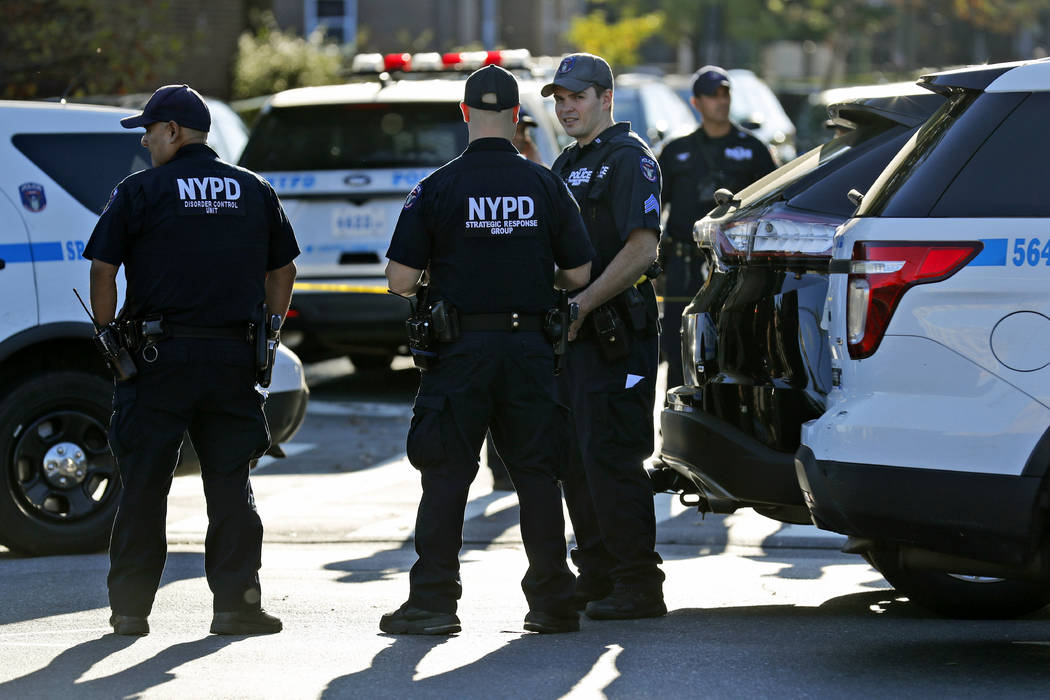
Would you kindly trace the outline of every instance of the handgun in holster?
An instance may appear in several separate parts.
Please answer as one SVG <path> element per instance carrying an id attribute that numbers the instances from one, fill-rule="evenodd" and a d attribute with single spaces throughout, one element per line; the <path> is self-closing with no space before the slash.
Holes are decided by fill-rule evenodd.
<path id="1" fill-rule="evenodd" d="M 609 304 L 603 304 L 590 315 L 596 335 L 598 345 L 605 359 L 611 361 L 626 358 L 630 353 L 630 337 L 626 326 L 614 308 Z"/>
<path id="2" fill-rule="evenodd" d="M 255 346 L 256 376 L 257 383 L 263 388 L 267 388 L 271 385 L 273 369 L 280 340 L 281 316 L 277 314 L 270 314 L 268 307 L 265 303 L 261 305 L 259 317 L 253 325 L 253 338 Z"/>
<path id="3" fill-rule="evenodd" d="M 439 300 L 430 306 L 430 312 L 432 335 L 437 342 L 453 342 L 460 337 L 459 317 L 457 309 L 444 300 Z"/>
<path id="4" fill-rule="evenodd" d="M 554 353 L 554 374 L 559 375 L 563 368 L 564 358 L 568 345 L 568 333 L 573 319 L 570 318 L 570 310 L 568 292 L 564 290 L 559 290 L 558 306 L 549 310 L 545 319 L 544 328 L 545 334 L 552 344 Z"/>
<path id="5" fill-rule="evenodd" d="M 427 302 L 429 289 L 428 285 L 423 285 L 418 290 L 415 303 L 410 302 L 410 313 L 406 323 L 408 342 L 414 365 L 422 371 L 430 369 L 437 362 L 436 343 L 432 330 L 432 321 L 430 308 Z"/>

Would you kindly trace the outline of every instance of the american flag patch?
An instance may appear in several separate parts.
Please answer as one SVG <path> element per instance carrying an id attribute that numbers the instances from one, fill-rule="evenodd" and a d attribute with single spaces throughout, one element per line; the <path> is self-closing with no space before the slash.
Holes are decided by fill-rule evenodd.
<path id="1" fill-rule="evenodd" d="M 647 214 L 651 212 L 659 215 L 659 203 L 655 195 L 651 194 L 645 201 L 644 204 L 644 211 L 643 213 Z"/>

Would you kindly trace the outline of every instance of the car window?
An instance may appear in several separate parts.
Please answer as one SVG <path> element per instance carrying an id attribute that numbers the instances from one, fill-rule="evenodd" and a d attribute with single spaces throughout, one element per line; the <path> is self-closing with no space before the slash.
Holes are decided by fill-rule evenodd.
<path id="1" fill-rule="evenodd" d="M 617 86 L 615 89 L 614 98 L 613 116 L 616 121 L 627 121 L 631 123 L 632 130 L 647 140 L 646 133 L 648 126 L 642 104 L 639 90 L 634 87 Z"/>
<path id="2" fill-rule="evenodd" d="M 850 149 L 858 138 L 857 132 L 851 131 L 811 150 L 756 181 L 735 195 L 742 201 L 742 207 L 751 205 L 755 201 L 765 201 L 782 192 L 786 187 L 799 180 L 820 166 L 836 158 Z"/>
<path id="3" fill-rule="evenodd" d="M 967 91 L 951 96 L 891 161 L 872 186 L 857 212 L 856 216 L 905 217 L 927 217 L 956 176 L 1000 123 L 1026 96 L 1016 93 L 981 93 Z M 1001 172 L 989 176 L 1005 177 L 1007 173 Z"/>
<path id="4" fill-rule="evenodd" d="M 355 104 L 316 105 L 273 109 L 261 115 L 242 157 L 241 164 L 250 169 L 263 171 L 329 170 L 410 166 L 438 167 L 458 156 L 467 147 L 467 130 L 457 103 L 439 103 Z"/>
<path id="5" fill-rule="evenodd" d="M 884 125 L 879 128 L 862 127 L 857 130 L 860 137 L 854 154 L 839 167 L 834 168 L 829 172 L 790 200 L 791 206 L 817 212 L 837 215 L 848 218 L 856 208 L 847 195 L 852 188 L 865 193 L 888 163 L 918 128 L 908 129 L 899 126 L 894 128 L 892 134 L 885 138 L 875 139 L 870 130 L 880 133 L 886 130 Z"/>
<path id="6" fill-rule="evenodd" d="M 86 208 L 98 214 L 102 212 L 115 185 L 132 173 L 150 167 L 148 153 L 140 143 L 141 133 L 105 133 L 17 134 L 11 137 L 13 145 L 38 167 Z"/>
<path id="7" fill-rule="evenodd" d="M 1050 139 L 1046 138 L 1047 115 L 1050 111 L 1050 93 L 1033 93 L 1027 97 L 995 130 L 973 155 L 936 204 L 929 215 L 943 217 L 1050 217 L 1050 199 L 1047 188 L 1050 177 Z"/>

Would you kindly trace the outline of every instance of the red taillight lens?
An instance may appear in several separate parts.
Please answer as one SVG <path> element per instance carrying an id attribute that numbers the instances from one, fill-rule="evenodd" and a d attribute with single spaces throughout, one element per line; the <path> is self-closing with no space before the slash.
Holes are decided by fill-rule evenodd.
<path id="1" fill-rule="evenodd" d="M 299 311 L 291 307 L 286 314 L 286 319 L 296 318 L 300 315 Z"/>
<path id="2" fill-rule="evenodd" d="M 386 72 L 395 71 L 407 71 L 411 69 L 411 55 L 407 53 L 393 53 L 384 55 L 384 68 Z"/>
<path id="3" fill-rule="evenodd" d="M 913 285 L 943 281 L 953 275 L 971 261 L 984 246 L 980 241 L 961 242 L 856 242 L 848 278 L 847 309 L 848 350 L 852 359 L 862 359 L 871 356 L 878 347 L 902 295 Z"/>

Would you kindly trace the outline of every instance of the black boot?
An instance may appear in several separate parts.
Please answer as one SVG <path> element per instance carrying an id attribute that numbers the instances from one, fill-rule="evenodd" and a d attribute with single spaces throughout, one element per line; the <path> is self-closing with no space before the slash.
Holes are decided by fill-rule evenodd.
<path id="1" fill-rule="evenodd" d="M 246 635 L 278 633 L 284 628 L 279 618 L 265 613 L 262 609 L 227 612 L 218 612 L 214 613 L 210 629 L 210 633 L 224 635 Z"/>
<path id="2" fill-rule="evenodd" d="M 459 618 L 454 614 L 423 610 L 405 603 L 395 611 L 383 615 L 380 622 L 380 630 L 389 634 L 446 635 L 461 632 L 461 626 Z"/>

